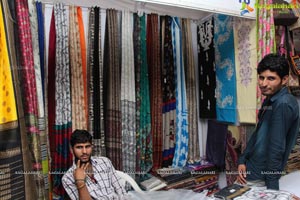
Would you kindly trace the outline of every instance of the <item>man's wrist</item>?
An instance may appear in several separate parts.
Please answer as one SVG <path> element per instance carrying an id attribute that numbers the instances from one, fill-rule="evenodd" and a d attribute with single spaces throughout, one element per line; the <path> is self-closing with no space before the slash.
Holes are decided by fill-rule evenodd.
<path id="1" fill-rule="evenodd" d="M 82 185 L 77 185 L 77 189 L 79 190 L 83 188 L 84 186 L 85 188 L 85 183 L 80 184 Z"/>

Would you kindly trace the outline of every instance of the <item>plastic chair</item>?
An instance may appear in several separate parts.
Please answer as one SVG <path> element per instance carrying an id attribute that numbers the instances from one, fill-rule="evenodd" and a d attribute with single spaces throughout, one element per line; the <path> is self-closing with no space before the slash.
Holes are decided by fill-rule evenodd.
<path id="1" fill-rule="evenodd" d="M 126 182 L 130 184 L 135 191 L 139 193 L 144 193 L 142 189 L 141 189 L 133 178 L 129 175 L 121 171 L 117 170 L 116 171 L 117 175 L 121 178 L 121 181 L 120 182 L 123 187 L 125 187 L 126 183 Z"/>

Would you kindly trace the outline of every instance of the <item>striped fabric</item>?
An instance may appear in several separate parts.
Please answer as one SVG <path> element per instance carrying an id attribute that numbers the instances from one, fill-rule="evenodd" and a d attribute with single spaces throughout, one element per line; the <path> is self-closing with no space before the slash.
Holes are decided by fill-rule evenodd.
<path id="1" fill-rule="evenodd" d="M 182 19 L 182 43 L 183 49 L 184 65 L 186 85 L 187 106 L 189 114 L 188 113 L 188 118 L 189 126 L 188 124 L 189 141 L 188 145 L 189 149 L 188 156 L 188 163 L 192 163 L 200 161 L 199 139 L 198 134 L 198 124 L 197 120 L 198 116 L 197 111 L 196 88 L 195 66 L 192 45 L 191 19 Z"/>
<path id="2" fill-rule="evenodd" d="M 115 168 L 119 170 L 123 170 L 122 161 L 122 136 L 121 129 L 122 131 L 121 122 L 121 104 L 120 106 L 121 98 L 121 78 L 120 55 L 120 38 L 119 34 L 120 32 L 119 28 L 120 28 L 117 18 L 118 18 L 118 12 L 113 9 L 108 9 L 106 17 L 105 37 L 104 58 L 103 81 L 104 106 L 105 132 L 106 153 L 107 157 L 111 160 Z"/>
<path id="3" fill-rule="evenodd" d="M 162 142 L 163 138 L 162 137 L 162 98 L 161 81 L 160 74 L 161 76 L 160 49 L 160 44 L 158 26 L 158 14 L 147 14 L 147 26 L 146 30 L 147 30 L 146 36 L 147 40 L 147 61 L 149 72 L 150 96 L 151 120 L 151 129 L 153 149 L 153 170 L 160 168 L 162 163 Z"/>

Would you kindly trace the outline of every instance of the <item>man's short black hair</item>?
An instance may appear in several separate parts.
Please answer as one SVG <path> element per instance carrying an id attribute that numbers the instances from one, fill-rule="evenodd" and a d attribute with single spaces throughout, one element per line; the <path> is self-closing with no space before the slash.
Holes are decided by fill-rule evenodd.
<path id="1" fill-rule="evenodd" d="M 280 55 L 271 53 L 272 54 L 267 54 L 259 63 L 257 69 L 257 73 L 260 74 L 266 70 L 270 70 L 272 72 L 276 72 L 278 76 L 282 79 L 284 76 L 289 75 L 289 65 L 285 57 L 281 56 Z"/>
<path id="2" fill-rule="evenodd" d="M 73 145 L 80 143 L 84 143 L 88 142 L 92 144 L 92 135 L 86 130 L 82 130 L 76 129 L 72 134 L 70 139 L 70 143 L 73 148 L 75 146 Z"/>

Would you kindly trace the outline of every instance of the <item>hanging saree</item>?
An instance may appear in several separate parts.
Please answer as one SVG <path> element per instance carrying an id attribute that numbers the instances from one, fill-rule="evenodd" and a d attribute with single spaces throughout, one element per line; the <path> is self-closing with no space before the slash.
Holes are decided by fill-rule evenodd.
<path id="1" fill-rule="evenodd" d="M 69 139 L 72 132 L 71 111 L 71 102 L 69 58 L 68 27 L 66 23 L 66 10 L 63 4 L 59 3 L 54 5 L 54 21 L 51 21 L 51 27 L 49 32 L 53 34 L 53 27 L 55 24 L 55 41 L 52 34 L 50 34 L 49 45 L 49 51 L 48 92 L 49 93 L 51 89 L 55 88 L 55 102 L 48 102 L 48 108 L 52 107 L 53 110 L 48 109 L 49 122 L 49 128 L 52 132 L 49 131 L 51 158 L 52 156 L 51 171 L 59 172 L 52 174 L 53 195 L 64 197 L 66 194 L 61 183 L 61 178 L 63 174 L 72 164 L 72 155 L 69 148 Z M 55 64 L 49 59 L 54 57 L 53 53 L 55 53 Z M 52 96 L 48 95 L 49 99 Z M 49 120 L 51 115 L 51 121 Z M 50 79 L 54 78 L 54 80 Z"/>
<path id="2" fill-rule="evenodd" d="M 216 109 L 217 113 L 217 120 L 222 122 L 235 123 L 237 122 L 236 101 L 236 83 L 235 64 L 234 49 L 233 26 L 233 17 L 228 16 L 220 14 L 216 14 L 214 17 L 215 31 L 214 35 L 215 53 L 216 81 L 216 93 L 217 105 Z"/>
<path id="3" fill-rule="evenodd" d="M 17 67 L 15 54 L 14 39 L 14 24 L 12 19 L 16 19 L 12 8 L 13 2 L 11 2 L 9 6 L 7 1 L 1 1 L 0 6 L 0 89 L 0 138 L 0 167 L 1 171 L 0 176 L 0 186 L 1 190 L 0 195 L 0 199 L 33 199 L 37 198 L 37 191 L 35 187 L 34 178 L 34 174 L 24 174 L 23 171 L 32 171 L 32 164 L 29 158 L 30 157 L 24 120 L 21 96 L 18 81 L 18 75 L 17 70 L 12 70 Z"/>
<path id="4" fill-rule="evenodd" d="M 24 0 L 15 0 L 16 13 L 16 17 L 18 26 L 18 36 L 20 44 L 20 52 L 21 68 L 20 70 L 21 80 L 23 101 L 24 113 L 26 125 L 27 133 L 29 141 L 30 151 L 32 158 L 32 162 L 33 170 L 36 172 L 35 177 L 36 186 L 38 191 L 38 198 L 43 198 L 45 195 L 45 188 L 44 177 L 37 174 L 42 173 L 42 150 L 41 148 L 45 149 L 45 146 L 41 146 L 41 137 L 40 132 L 38 126 L 38 115 L 39 110 L 38 106 L 37 87 L 35 71 L 34 66 L 34 56 L 33 51 L 31 29 L 30 24 L 28 2 Z"/>
<path id="5" fill-rule="evenodd" d="M 198 64 L 199 86 L 199 100 L 200 118 L 204 118 L 215 119 L 216 117 L 216 99 L 215 95 L 216 83 L 215 55 L 214 40 L 214 19 L 212 16 L 211 18 L 201 23 L 197 26 L 198 54 Z"/>
<path id="6" fill-rule="evenodd" d="M 133 36 L 134 42 L 134 52 L 135 80 L 136 102 L 136 171 L 137 175 L 136 180 L 140 181 L 144 180 L 144 173 L 149 172 L 152 166 L 152 146 L 151 123 L 150 106 L 149 85 L 148 68 L 147 63 L 146 40 L 146 16 L 144 15 L 140 17 L 136 14 L 134 14 L 134 29 Z"/>
<path id="7" fill-rule="evenodd" d="M 30 24 L 32 36 L 33 53 L 34 63 L 35 76 L 37 93 L 38 115 L 38 124 L 40 140 L 40 149 L 42 157 L 42 168 L 44 180 L 45 188 L 45 193 L 43 194 L 48 194 L 49 192 L 49 164 L 48 159 L 49 161 L 48 152 L 48 136 L 46 133 L 46 123 L 45 118 L 44 103 L 42 83 L 43 82 L 41 74 L 40 54 L 39 49 L 39 37 L 38 30 L 37 11 L 35 3 L 36 2 L 28 1 L 29 12 L 30 20 Z M 47 198 L 47 195 L 43 195 L 46 196 Z"/>
<path id="8" fill-rule="evenodd" d="M 249 123 L 256 124 L 256 99 L 252 97 L 256 96 L 256 87 L 257 81 L 256 68 L 257 58 L 256 41 L 256 36 L 255 21 L 247 19 L 239 18 L 235 18 L 234 24 L 235 56 L 236 69 L 237 93 L 237 105 L 238 119 L 239 123 Z"/>
<path id="9" fill-rule="evenodd" d="M 103 81 L 104 106 L 105 132 L 106 155 L 112 162 L 115 168 L 121 170 L 123 169 L 122 162 L 122 148 L 121 105 L 120 106 L 121 98 L 121 86 L 120 47 L 119 49 L 120 43 L 120 29 L 118 21 L 118 12 L 113 9 L 108 9 L 107 11 L 105 32 L 104 57 Z"/>
<path id="10" fill-rule="evenodd" d="M 128 172 L 135 179 L 136 155 L 136 120 L 135 115 L 136 111 L 135 92 L 135 87 L 134 64 L 134 57 L 132 31 L 132 16 L 129 11 L 122 11 L 122 24 L 121 29 L 122 33 L 121 38 L 122 55 L 121 60 L 121 105 L 122 127 L 122 153 L 123 167 L 123 171 Z"/>
<path id="11" fill-rule="evenodd" d="M 147 30 L 146 36 L 147 40 L 147 61 L 149 72 L 150 96 L 151 120 L 151 129 L 153 149 L 153 166 L 152 170 L 156 171 L 155 170 L 161 167 L 162 161 L 162 139 L 163 141 L 162 132 L 162 103 L 161 76 L 160 49 L 160 40 L 158 28 L 158 14 L 147 14 L 147 26 L 146 30 Z"/>
<path id="12" fill-rule="evenodd" d="M 87 130 L 86 108 L 85 99 L 86 95 L 84 94 L 85 90 L 84 85 L 84 81 L 81 48 L 79 25 L 77 7 L 73 6 L 69 6 L 69 26 L 70 56 L 71 89 L 72 109 L 72 132 L 76 129 L 82 129 Z"/>
<path id="13" fill-rule="evenodd" d="M 195 68 L 193 51 L 192 46 L 191 19 L 182 19 L 182 43 L 183 49 L 184 67 L 186 84 L 186 88 L 187 108 L 189 113 L 188 118 L 189 126 L 188 124 L 189 141 L 188 145 L 189 149 L 188 154 L 188 163 L 192 163 L 200 161 L 199 139 L 198 134 L 198 124 L 197 120 L 198 116 L 197 112 L 196 91 L 196 85 Z"/>
<path id="14" fill-rule="evenodd" d="M 105 142 L 104 125 L 104 107 L 103 103 L 104 99 L 103 92 L 103 65 L 102 61 L 101 30 L 101 16 L 99 7 L 92 7 L 89 14 L 89 18 L 88 53 L 88 67 L 87 72 L 89 91 L 88 90 L 89 120 L 89 131 L 93 136 L 94 147 L 93 150 L 93 154 L 97 156 L 106 156 Z"/>
<path id="15" fill-rule="evenodd" d="M 172 40 L 173 46 L 174 64 L 175 68 L 176 98 L 176 126 L 175 147 L 175 151 L 172 166 L 175 167 L 181 167 L 185 166 L 187 160 L 188 148 L 189 139 L 188 126 L 188 114 L 187 107 L 186 92 L 185 73 L 183 63 L 182 53 L 181 26 L 179 18 L 173 16 L 172 29 Z"/>
<path id="16" fill-rule="evenodd" d="M 171 29 L 172 21 L 172 17 L 168 16 L 161 16 L 162 46 L 162 82 L 163 104 L 163 136 L 164 140 L 163 145 L 163 156 L 162 167 L 168 167 L 172 165 L 173 157 L 174 157 L 175 145 L 176 121 L 176 105 L 175 82 L 175 73 L 172 41 L 172 34 Z"/>

